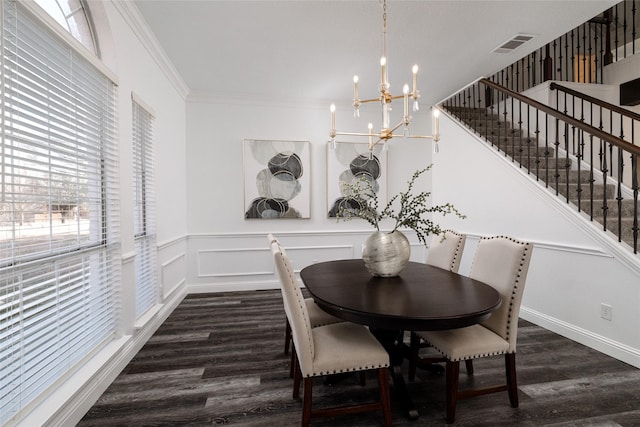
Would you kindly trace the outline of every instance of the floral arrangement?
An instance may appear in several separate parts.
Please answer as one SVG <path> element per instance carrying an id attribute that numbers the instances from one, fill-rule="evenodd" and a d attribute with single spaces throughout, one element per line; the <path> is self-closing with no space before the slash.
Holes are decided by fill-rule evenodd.
<path id="1" fill-rule="evenodd" d="M 424 191 L 414 195 L 412 191 L 416 180 L 424 173 L 431 169 L 431 165 L 426 168 L 415 172 L 408 184 L 407 190 L 394 195 L 380 211 L 378 197 L 370 180 L 363 177 L 352 183 L 343 183 L 343 193 L 347 195 L 348 201 L 338 212 L 337 218 L 347 220 L 355 218 L 364 219 L 380 231 L 380 222 L 387 217 L 395 220 L 395 224 L 390 233 L 401 227 L 409 228 L 415 231 L 420 242 L 427 246 L 427 237 L 432 234 L 440 235 L 443 231 L 440 226 L 424 215 L 438 213 L 443 215 L 454 214 L 461 218 L 467 218 L 462 214 L 450 203 L 428 207 L 426 202 L 431 193 Z M 399 201 L 399 208 L 395 209 L 396 201 Z"/>

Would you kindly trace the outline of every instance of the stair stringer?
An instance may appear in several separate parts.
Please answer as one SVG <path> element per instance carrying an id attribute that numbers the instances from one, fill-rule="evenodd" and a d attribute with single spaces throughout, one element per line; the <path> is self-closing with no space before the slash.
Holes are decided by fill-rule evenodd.
<path id="1" fill-rule="evenodd" d="M 633 254 L 633 248 L 623 241 L 619 243 L 617 235 L 608 230 L 603 230 L 601 224 L 596 221 L 591 221 L 589 215 L 579 210 L 577 206 L 570 201 L 566 201 L 566 197 L 560 194 L 556 196 L 556 190 L 546 186 L 544 181 L 536 179 L 535 173 L 528 173 L 526 167 L 519 165 L 517 159 L 513 159 L 510 155 L 502 151 L 496 146 L 487 141 L 458 119 L 445 110 L 441 113 L 446 115 L 470 136 L 503 161 L 507 163 L 525 179 L 530 183 L 532 191 L 543 201 L 554 208 L 566 218 L 578 226 L 582 231 L 607 249 L 615 257 L 624 261 L 628 268 L 640 277 L 640 254 Z M 617 182 L 608 176 L 607 183 L 617 184 Z M 602 173 L 594 170 L 594 174 L 602 180 Z M 569 158 L 576 162 L 578 158 L 569 154 Z M 632 191 L 623 186 L 625 194 Z M 561 149 L 562 157 L 567 154 Z M 582 166 L 588 167 L 583 161 Z"/>

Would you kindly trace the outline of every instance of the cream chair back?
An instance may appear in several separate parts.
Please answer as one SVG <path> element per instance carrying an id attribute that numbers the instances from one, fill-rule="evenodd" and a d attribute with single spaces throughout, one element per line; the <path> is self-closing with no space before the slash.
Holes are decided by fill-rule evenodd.
<path id="1" fill-rule="evenodd" d="M 273 239 L 269 236 L 271 243 L 271 249 L 278 274 L 280 279 L 284 305 L 288 320 L 291 326 L 292 336 L 301 370 L 303 373 L 312 371 L 312 364 L 315 352 L 314 343 L 310 320 L 307 310 L 306 304 L 296 277 L 291 264 L 288 258 L 283 252 L 277 239 Z"/>
<path id="2" fill-rule="evenodd" d="M 466 235 L 455 232 L 451 230 L 447 230 L 441 235 L 435 235 L 432 240 L 429 246 L 426 263 L 431 265 L 457 273 L 460 267 L 460 263 L 466 240 Z"/>
<path id="3" fill-rule="evenodd" d="M 522 242 L 509 237 L 501 236 L 481 238 L 476 249 L 470 272 L 470 277 L 488 284 L 496 289 L 500 293 L 502 300 L 501 306 L 482 324 L 509 342 L 509 352 L 515 352 L 516 347 L 518 319 L 526 279 L 532 252 L 532 245 L 526 242 Z"/>

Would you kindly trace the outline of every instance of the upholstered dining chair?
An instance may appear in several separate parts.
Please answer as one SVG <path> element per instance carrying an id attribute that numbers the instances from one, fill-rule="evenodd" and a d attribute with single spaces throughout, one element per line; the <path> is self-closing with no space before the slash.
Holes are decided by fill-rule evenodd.
<path id="1" fill-rule="evenodd" d="M 272 241 L 271 249 L 280 280 L 285 310 L 291 326 L 293 345 L 292 351 L 296 353 L 293 397 L 298 398 L 301 379 L 303 383 L 303 401 L 302 426 L 308 426 L 311 418 L 331 416 L 349 413 L 382 410 L 386 426 L 392 426 L 389 389 L 389 356 L 384 348 L 365 326 L 344 322 L 312 328 L 306 304 L 289 260 L 282 251 L 277 241 Z M 363 371 L 377 369 L 380 397 L 380 401 L 356 405 L 316 409 L 312 409 L 312 390 L 314 377 L 339 373 Z"/>
<path id="2" fill-rule="evenodd" d="M 326 312 L 319 307 L 312 298 L 306 298 L 304 301 L 306 305 L 312 327 L 322 326 L 340 322 L 344 321 Z M 285 336 L 284 353 L 289 354 L 290 343 L 292 342 L 291 329 L 288 319 L 285 316 Z M 278 243 L 285 257 L 286 255 L 287 257 L 285 248 L 281 245 L 277 238 L 272 233 L 267 236 L 270 245 L 274 242 Z M 293 377 L 294 371 L 294 356 L 292 352 L 292 356 L 290 364 L 290 376 Z"/>
<path id="3" fill-rule="evenodd" d="M 466 235 L 452 230 L 445 230 L 442 235 L 435 235 L 429 245 L 427 256 L 426 263 L 437 267 L 457 273 L 459 269 L 462 256 L 466 240 Z"/>
<path id="4" fill-rule="evenodd" d="M 516 348 L 519 312 L 532 252 L 532 244 L 503 236 L 481 238 L 476 249 L 469 277 L 483 282 L 495 288 L 501 295 L 502 303 L 485 322 L 468 327 L 450 330 L 416 332 L 419 336 L 441 353 L 446 359 L 446 418 L 448 423 L 452 423 L 455 418 L 456 403 L 458 399 L 507 390 L 512 408 L 518 406 L 516 371 Z M 458 391 L 459 379 L 459 362 L 496 355 L 505 355 L 506 384 L 478 389 Z"/>
<path id="5" fill-rule="evenodd" d="M 440 235 L 433 236 L 427 255 L 426 264 L 431 265 L 457 273 L 459 269 L 462 256 L 466 240 L 466 235 L 452 230 L 446 230 Z M 445 358 L 437 357 L 420 358 L 419 354 L 420 348 L 429 347 L 426 343 L 422 342 L 420 337 L 412 331 L 410 337 L 410 352 L 408 372 L 408 377 L 410 381 L 414 380 L 417 367 L 419 365 L 425 366 L 438 362 L 443 362 Z M 466 364 L 468 372 L 473 369 L 471 360 Z"/>

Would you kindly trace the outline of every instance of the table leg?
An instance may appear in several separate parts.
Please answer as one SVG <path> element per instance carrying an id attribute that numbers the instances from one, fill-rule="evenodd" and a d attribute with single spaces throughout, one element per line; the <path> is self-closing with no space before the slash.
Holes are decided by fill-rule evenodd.
<path id="1" fill-rule="evenodd" d="M 418 418 L 419 414 L 417 408 L 413 402 L 407 388 L 402 371 L 402 365 L 404 357 L 403 343 L 404 331 L 387 330 L 370 328 L 371 332 L 380 342 L 390 355 L 390 372 L 393 384 L 394 394 L 402 406 L 408 418 L 414 420 Z"/>

